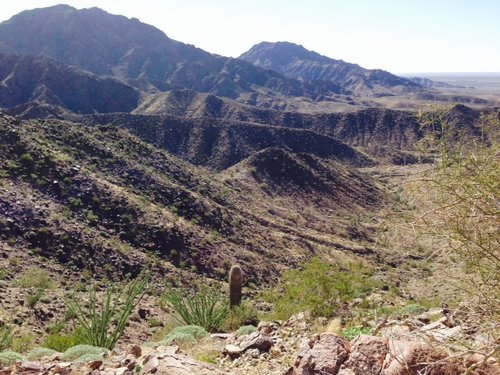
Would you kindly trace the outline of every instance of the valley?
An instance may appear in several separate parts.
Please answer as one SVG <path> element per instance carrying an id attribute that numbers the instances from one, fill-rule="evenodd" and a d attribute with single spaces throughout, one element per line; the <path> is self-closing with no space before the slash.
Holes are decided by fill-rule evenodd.
<path id="1" fill-rule="evenodd" d="M 498 267 L 498 134 L 500 94 L 497 75 L 397 75 L 324 56 L 292 42 L 261 42 L 237 58 L 220 56 L 170 38 L 154 26 L 97 8 L 77 9 L 68 4 L 23 11 L 0 25 L 0 374 L 144 374 L 155 373 L 192 374 L 402 374 L 496 374 L 498 370 Z M 240 293 L 237 306 L 228 306 L 228 293 Z M 191 321 L 182 315 L 183 308 L 200 319 Z M 98 340 L 116 334 L 116 342 Z M 325 360 L 316 345 L 330 353 Z"/>

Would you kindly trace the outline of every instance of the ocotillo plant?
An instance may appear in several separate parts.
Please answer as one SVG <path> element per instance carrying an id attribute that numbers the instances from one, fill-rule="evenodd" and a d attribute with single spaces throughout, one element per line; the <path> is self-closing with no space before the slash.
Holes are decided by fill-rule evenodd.
<path id="1" fill-rule="evenodd" d="M 230 298 L 230 307 L 232 308 L 240 305 L 242 297 L 242 289 L 243 273 L 241 267 L 236 264 L 231 267 L 229 274 Z"/>

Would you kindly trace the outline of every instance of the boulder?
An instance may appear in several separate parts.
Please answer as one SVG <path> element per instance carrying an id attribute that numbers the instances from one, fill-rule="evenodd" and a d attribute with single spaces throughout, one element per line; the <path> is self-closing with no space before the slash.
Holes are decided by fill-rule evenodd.
<path id="1" fill-rule="evenodd" d="M 22 362 L 18 367 L 16 373 L 19 374 L 47 374 L 48 372 L 46 368 L 39 362 L 33 362 L 25 361 L 27 362 Z"/>
<path id="2" fill-rule="evenodd" d="M 312 375 L 316 374 L 327 375 L 333 375 L 337 374 L 341 366 L 349 358 L 350 347 L 349 343 L 336 335 L 329 333 L 313 336 L 313 338 L 303 344 L 293 366 L 287 373 L 290 375 Z"/>
<path id="3" fill-rule="evenodd" d="M 388 340 L 383 338 L 365 335 L 359 335 L 351 344 L 351 351 L 348 359 L 341 367 L 342 370 L 350 370 L 350 372 L 343 372 L 346 373 L 358 375 L 379 375 L 383 368 L 386 357 L 389 351 Z"/>
<path id="4" fill-rule="evenodd" d="M 271 337 L 267 335 L 257 331 L 252 333 L 248 335 L 244 335 L 238 338 L 236 342 L 232 344 L 228 344 L 224 347 L 223 354 L 227 355 L 232 358 L 236 358 L 248 351 L 255 349 L 260 353 L 269 352 L 274 343 Z"/>
<path id="5" fill-rule="evenodd" d="M 150 358 L 148 362 L 149 365 L 144 366 L 140 374 L 171 375 L 225 375 L 222 371 L 206 363 L 200 362 L 186 356 L 177 354 L 175 355 L 164 355 L 160 358 L 156 357 Z"/>
<path id="6" fill-rule="evenodd" d="M 271 348 L 273 346 L 273 342 L 270 336 L 267 335 L 260 332 L 254 332 L 250 334 L 245 336 L 244 335 L 242 341 L 239 345 L 242 349 L 243 353 L 244 352 L 250 349 L 257 349 L 261 352 L 268 352 Z"/>

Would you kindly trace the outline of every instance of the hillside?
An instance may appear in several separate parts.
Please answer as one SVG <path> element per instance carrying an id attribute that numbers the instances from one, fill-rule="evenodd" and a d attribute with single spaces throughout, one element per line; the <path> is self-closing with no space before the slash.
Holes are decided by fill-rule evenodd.
<path id="1" fill-rule="evenodd" d="M 129 112 L 137 107 L 139 100 L 139 91 L 118 80 L 108 77 L 99 77 L 84 71 L 69 67 L 43 56 L 39 57 L 0 54 L 0 107 L 11 108 L 15 111 L 23 112 L 32 103 L 38 105 L 60 107 L 63 111 L 71 111 L 76 113 L 115 112 Z"/>
<path id="2" fill-rule="evenodd" d="M 365 69 L 356 64 L 348 63 L 330 58 L 308 50 L 302 46 L 287 42 L 279 42 L 273 43 L 263 42 L 254 46 L 249 50 L 241 55 L 240 59 L 250 62 L 255 65 L 267 69 L 271 69 L 281 73 L 288 77 L 304 80 L 312 80 L 329 81 L 339 85 L 343 88 L 352 92 L 359 96 L 382 95 L 388 95 L 397 93 L 418 91 L 423 88 L 419 83 L 400 77 L 379 69 Z"/>
<path id="3" fill-rule="evenodd" d="M 29 251 L 33 257 L 43 257 L 65 265 L 69 273 L 87 270 L 96 275 L 118 277 L 128 272 L 135 274 L 153 259 L 158 259 L 152 264 L 163 272 L 175 274 L 185 269 L 193 276 L 195 271 L 214 278 L 224 277 L 230 264 L 236 261 L 248 266 L 249 277 L 259 280 L 271 277 L 283 266 L 292 264 L 310 252 L 338 246 L 348 253 L 364 246 L 340 231 L 352 211 L 352 201 L 357 207 L 355 211 L 375 210 L 384 202 L 370 178 L 359 175 L 345 166 L 340 167 L 346 176 L 355 173 L 356 179 L 340 178 L 336 162 L 322 162 L 310 156 L 296 156 L 287 152 L 284 161 L 297 159 L 308 168 L 296 171 L 298 179 L 309 180 L 311 175 L 319 176 L 322 185 L 336 186 L 335 194 L 325 194 L 321 190 L 312 190 L 303 198 L 294 197 L 277 216 L 262 207 L 274 207 L 273 196 L 261 185 L 267 177 L 273 185 L 280 184 L 275 175 L 264 176 L 259 172 L 268 170 L 260 164 L 256 165 L 258 174 L 252 183 L 253 194 L 245 194 L 230 170 L 220 176 L 189 165 L 131 135 L 127 131 L 108 126 L 87 126 L 54 120 L 20 122 L 3 114 L 1 118 L 2 164 L 0 202 L 2 250 L 10 257 Z M 300 215 L 296 205 L 297 199 L 322 202 L 315 220 L 306 228 L 296 229 L 294 222 Z M 337 228 L 322 225 L 330 220 L 333 213 L 336 217 Z M 287 197 L 286 185 L 277 194 Z M 264 260 L 272 253 L 273 264 Z M 262 157 L 252 157 L 254 165 Z"/>
<path id="4" fill-rule="evenodd" d="M 375 163 L 372 159 L 361 152 L 336 139 L 308 130 L 237 121 L 228 121 L 207 117 L 188 119 L 169 116 L 144 116 L 124 114 L 98 114 L 82 116 L 71 116 L 76 119 L 89 125 L 100 124 L 105 125 L 109 124 L 128 129 L 142 139 L 177 156 L 194 164 L 217 170 L 223 170 L 241 161 L 255 152 L 271 147 L 280 148 L 301 153 L 306 152 L 324 158 L 337 160 L 349 165 L 358 166 L 367 166 Z"/>

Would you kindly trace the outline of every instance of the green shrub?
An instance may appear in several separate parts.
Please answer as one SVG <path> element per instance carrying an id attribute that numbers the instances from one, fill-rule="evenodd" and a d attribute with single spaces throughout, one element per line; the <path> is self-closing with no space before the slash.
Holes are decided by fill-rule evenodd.
<path id="1" fill-rule="evenodd" d="M 419 304 L 415 303 L 411 304 L 408 304 L 402 308 L 398 311 L 398 314 L 403 315 L 416 315 L 421 314 L 427 311 L 427 308 Z"/>
<path id="2" fill-rule="evenodd" d="M 80 198 L 70 197 L 69 199 L 69 203 L 70 207 L 75 208 L 77 208 L 81 206 L 82 204 L 82 202 Z"/>
<path id="3" fill-rule="evenodd" d="M 341 331 L 341 336 L 350 341 L 351 340 L 362 334 L 364 334 L 368 335 L 372 333 L 373 329 L 372 327 L 368 327 L 354 326 L 355 327 L 350 327 L 346 328 Z"/>
<path id="4" fill-rule="evenodd" d="M 34 335 L 30 332 L 23 332 L 22 334 L 18 336 L 13 338 L 12 343 L 12 349 L 14 352 L 18 352 L 20 353 L 25 352 L 31 348 L 34 340 Z"/>
<path id="5" fill-rule="evenodd" d="M 54 283 L 51 278 L 49 274 L 46 270 L 36 267 L 32 267 L 26 271 L 18 278 L 16 282 L 22 288 L 28 289 L 26 296 L 26 302 L 29 308 L 33 308 L 44 296 L 45 291 L 53 287 Z M 43 232 L 48 231 L 48 228 L 39 228 L 39 233 Z"/>
<path id="6" fill-rule="evenodd" d="M 203 327 L 195 325 L 189 325 L 177 327 L 168 334 L 160 343 L 166 346 L 171 345 L 174 341 L 178 344 L 190 342 L 195 342 L 200 339 L 208 336 L 208 333 Z"/>
<path id="7" fill-rule="evenodd" d="M 424 203 L 420 219 L 411 223 L 411 228 L 425 238 L 439 241 L 441 252 L 438 256 L 448 259 L 456 258 L 454 263 L 463 265 L 463 272 L 447 275 L 452 279 L 459 277 L 451 285 L 457 285 L 461 293 L 466 292 L 471 301 L 465 301 L 462 305 L 469 315 L 481 317 L 479 325 L 484 334 L 499 338 L 500 304 L 500 258 L 499 253 L 500 233 L 498 229 L 500 206 L 500 110 L 484 111 L 476 121 L 469 119 L 459 126 L 452 108 L 442 108 L 435 106 L 419 113 L 418 120 L 425 136 L 419 144 L 424 154 L 434 156 L 433 166 L 421 177 L 412 191 L 415 198 L 419 199 Z M 485 349 L 485 353 L 496 348 Z"/>
<path id="8" fill-rule="evenodd" d="M 29 290 L 28 291 L 25 298 L 26 300 L 27 306 L 30 308 L 34 308 L 37 303 L 41 300 L 44 295 L 45 290 L 40 288 L 33 288 Z"/>
<path id="9" fill-rule="evenodd" d="M 17 280 L 17 284 L 22 288 L 29 289 L 29 288 L 46 290 L 52 288 L 54 284 L 49 274 L 46 270 L 36 267 L 32 267 L 24 272 Z"/>
<path id="10" fill-rule="evenodd" d="M 5 280 L 9 277 L 11 273 L 10 270 L 5 269 L 1 269 L 3 270 L 0 270 L 0 280 Z M 4 225 L 4 223 L 0 222 L 0 224 Z"/>
<path id="11" fill-rule="evenodd" d="M 232 307 L 229 312 L 224 325 L 224 329 L 227 331 L 233 331 L 239 327 L 246 325 L 254 325 L 258 323 L 258 314 L 257 310 L 254 306 L 244 300 L 239 306 Z"/>
<path id="12" fill-rule="evenodd" d="M 43 340 L 41 345 L 45 348 L 54 350 L 58 352 L 64 352 L 68 349 L 72 347 L 81 343 L 81 339 L 79 338 L 77 334 L 62 335 L 58 333 L 53 333 L 46 336 Z"/>
<path id="13" fill-rule="evenodd" d="M 61 355 L 60 359 L 64 361 L 74 361 L 83 356 L 94 355 L 100 355 L 102 359 L 103 354 L 107 352 L 107 348 L 93 346 L 89 345 L 78 345 L 68 349 Z"/>
<path id="14" fill-rule="evenodd" d="M 150 328 L 158 327 L 163 326 L 163 322 L 157 318 L 153 317 L 152 317 L 148 319 L 148 324 Z"/>
<path id="15" fill-rule="evenodd" d="M 91 223 L 94 223 L 98 221 L 99 219 L 99 217 L 95 214 L 92 212 L 88 212 L 86 218 L 87 216 L 87 220 Z"/>
<path id="16" fill-rule="evenodd" d="M 54 350 L 42 347 L 38 347 L 31 350 L 27 355 L 27 359 L 30 361 L 35 361 L 45 357 L 53 356 L 57 354 L 58 354 L 58 352 Z"/>
<path id="17" fill-rule="evenodd" d="M 0 352 L 11 346 L 13 339 L 15 327 L 16 326 L 5 324 L 1 325 L 0 326 Z"/>
<path id="18" fill-rule="evenodd" d="M 8 351 L 4 352 L 0 352 L 0 365 L 3 366 L 8 366 L 13 364 L 18 361 L 22 361 L 26 359 L 19 353 Z"/>
<path id="19" fill-rule="evenodd" d="M 235 333 L 236 336 L 239 336 L 251 334 L 251 333 L 256 332 L 257 328 L 255 326 L 249 325 L 245 325 L 247 326 L 241 326 Z"/>
<path id="20" fill-rule="evenodd" d="M 86 344 L 113 349 L 125 329 L 128 320 L 133 310 L 142 299 L 146 291 L 146 287 L 150 278 L 150 273 L 144 273 L 137 277 L 130 285 L 120 288 L 116 294 L 114 285 L 108 285 L 103 301 L 99 303 L 96 296 L 96 290 L 95 286 L 89 292 L 89 301 L 88 305 L 81 304 L 76 297 L 69 298 L 65 300 L 68 310 L 75 315 L 79 325 L 78 330 L 81 338 L 81 342 Z M 121 306 L 121 300 L 123 296 L 125 300 Z"/>
<path id="21" fill-rule="evenodd" d="M 32 155 L 28 153 L 25 153 L 20 156 L 19 161 L 22 166 L 27 169 L 31 169 L 33 166 L 34 160 Z"/>
<path id="22" fill-rule="evenodd" d="M 196 290 L 192 295 L 184 294 L 170 288 L 162 295 L 160 300 L 162 305 L 170 307 L 175 310 L 178 316 L 174 316 L 181 324 L 200 326 L 210 332 L 215 332 L 221 330 L 229 313 L 229 307 L 225 297 L 224 297 L 217 288 L 201 287 Z"/>
<path id="23" fill-rule="evenodd" d="M 375 284 L 371 279 L 368 271 L 364 270 L 361 264 L 349 264 L 344 268 L 337 264 L 330 264 L 326 263 L 316 256 L 310 261 L 303 264 L 301 270 L 288 270 L 283 273 L 281 284 L 265 296 L 269 301 L 274 303 L 274 313 L 276 318 L 284 320 L 301 311 L 310 311 L 313 316 L 332 317 L 342 303 L 350 301 L 354 298 L 364 296 L 372 290 Z"/>

